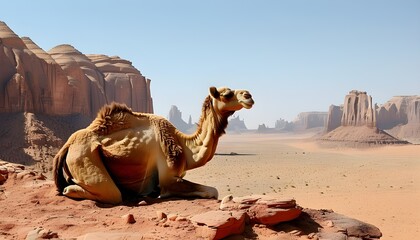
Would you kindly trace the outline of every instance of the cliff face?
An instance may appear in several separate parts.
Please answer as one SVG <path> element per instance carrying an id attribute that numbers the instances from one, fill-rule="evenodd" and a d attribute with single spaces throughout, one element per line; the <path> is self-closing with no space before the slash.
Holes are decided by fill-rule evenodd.
<path id="1" fill-rule="evenodd" d="M 376 127 L 376 112 L 372 105 L 372 97 L 368 95 L 364 92 L 353 90 L 346 95 L 344 103 L 343 112 L 341 123 L 342 126 L 361 126 Z"/>
<path id="2" fill-rule="evenodd" d="M 380 107 L 378 109 L 378 127 L 385 129 L 390 129 L 398 125 L 413 124 L 420 124 L 420 96 L 396 96 L 391 99 Z"/>
<path id="3" fill-rule="evenodd" d="M 152 101 L 150 90 L 150 80 L 145 78 L 129 61 L 104 55 L 85 55 L 70 45 L 60 45 L 47 52 L 42 49 L 27 37 L 19 38 L 5 23 L 0 21 L 0 112 L 27 112 L 42 113 L 52 115 L 66 115 L 79 113 L 93 118 L 101 105 L 115 101 L 125 103 L 135 111 L 153 113 Z"/>
<path id="4" fill-rule="evenodd" d="M 343 107 L 334 106 L 330 106 L 326 129 L 326 133 L 320 140 L 325 140 L 339 142 L 351 142 L 383 144 L 405 144 L 407 140 L 414 143 L 420 142 L 420 96 L 400 97 L 395 97 L 380 107 L 373 106 L 372 101 L 372 97 L 363 92 L 352 90 L 345 98 Z M 342 119 L 339 125 L 339 119 Z M 387 129 L 387 132 L 382 131 Z"/>
<path id="5" fill-rule="evenodd" d="M 395 136 L 400 137 L 398 138 L 406 139 L 414 143 L 420 143 L 420 96 L 398 96 L 394 97 L 377 109 L 378 113 L 378 119 L 377 123 L 379 128 L 386 130 Z"/>
<path id="6" fill-rule="evenodd" d="M 343 113 L 343 108 L 344 107 L 340 106 L 331 105 L 329 108 L 326 126 L 326 131 L 329 132 L 341 126 L 341 121 Z"/>

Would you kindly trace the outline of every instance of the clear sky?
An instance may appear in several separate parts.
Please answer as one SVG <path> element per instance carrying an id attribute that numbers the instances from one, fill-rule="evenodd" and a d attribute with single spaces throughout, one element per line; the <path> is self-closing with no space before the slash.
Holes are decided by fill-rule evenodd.
<path id="1" fill-rule="evenodd" d="M 177 105 L 182 112 L 185 121 L 190 114 L 195 122 L 199 118 L 202 102 L 207 94 L 209 86 L 226 86 L 236 89 L 247 89 L 253 94 L 256 104 L 252 110 L 242 110 L 236 114 L 243 118 L 249 129 L 264 123 L 272 128 L 277 119 L 293 120 L 300 111 L 327 111 L 330 104 L 341 105 L 347 93 L 354 89 L 366 91 L 373 97 L 373 101 L 382 104 L 395 95 L 420 95 L 420 0 L 354 0 L 350 1 L 330 0 L 252 0 L 214 0 L 210 1 L 186 0 L 109 1 L 85 0 L 60 1 L 38 0 L 2 1 L 0 7 L 0 18 L 19 36 L 28 36 L 43 49 L 47 51 L 57 45 L 67 43 L 86 54 L 94 53 L 120 56 L 131 61 L 144 75 L 152 80 L 151 88 L 156 114 L 167 116 L 171 105 Z"/>

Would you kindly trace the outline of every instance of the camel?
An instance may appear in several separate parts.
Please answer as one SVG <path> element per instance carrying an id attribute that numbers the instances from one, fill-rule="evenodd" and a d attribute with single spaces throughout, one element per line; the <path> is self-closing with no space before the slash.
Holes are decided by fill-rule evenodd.
<path id="1" fill-rule="evenodd" d="M 157 191 L 160 198 L 177 197 L 218 198 L 218 192 L 216 188 L 195 183 L 183 179 L 187 171 L 204 165 L 211 160 L 215 153 L 219 138 L 224 134 L 228 123 L 228 117 L 242 108 L 249 109 L 253 106 L 254 101 L 250 93 L 245 90 L 234 90 L 224 87 L 220 88 L 210 87 L 209 93 L 203 104 L 201 116 L 195 133 L 187 135 L 178 130 L 165 118 L 151 114 L 134 112 L 125 105 L 116 103 L 106 105 L 99 110 L 97 116 L 87 128 L 79 130 L 72 134 L 53 160 L 53 174 L 58 193 L 73 199 L 87 199 L 110 204 L 120 204 L 123 200 L 123 194 L 134 194 L 134 196 L 147 196 Z"/>

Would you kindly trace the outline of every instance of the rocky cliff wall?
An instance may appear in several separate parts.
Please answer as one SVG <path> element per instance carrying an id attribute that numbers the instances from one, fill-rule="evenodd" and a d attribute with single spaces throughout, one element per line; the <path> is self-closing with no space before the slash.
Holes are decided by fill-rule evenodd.
<path id="1" fill-rule="evenodd" d="M 378 113 L 378 127 L 382 129 L 390 129 L 398 125 L 413 124 L 420 124 L 420 96 L 395 96 L 377 109 Z"/>
<path id="2" fill-rule="evenodd" d="M 380 107 L 372 104 L 372 97 L 363 92 L 352 90 L 345 98 L 344 105 L 341 107 L 331 105 L 329 111 L 326 129 L 327 134 L 322 139 L 326 140 L 343 141 L 349 139 L 341 139 L 344 135 L 347 138 L 351 137 L 361 142 L 376 142 L 397 143 L 407 141 L 414 143 L 420 143 L 420 96 L 400 96 L 394 97 Z M 347 129 L 344 127 L 366 127 L 374 129 L 376 131 L 370 131 L 371 134 L 360 134 L 357 136 L 358 129 Z M 398 139 L 391 139 L 385 141 L 383 137 L 394 137 Z"/>
<path id="3" fill-rule="evenodd" d="M 376 127 L 376 112 L 372 104 L 372 97 L 365 92 L 354 90 L 350 91 L 348 95 L 346 95 L 343 108 L 343 113 L 341 121 L 341 126 L 361 126 Z"/>
<path id="4" fill-rule="evenodd" d="M 329 108 L 326 126 L 326 131 L 329 132 L 341 126 L 341 121 L 343 113 L 343 106 L 341 106 L 331 105 Z"/>
<path id="5" fill-rule="evenodd" d="M 378 127 L 386 130 L 396 137 L 407 140 L 414 143 L 420 143 L 420 96 L 396 96 L 391 99 L 377 109 L 378 114 L 378 118 L 377 123 Z"/>
<path id="6" fill-rule="evenodd" d="M 153 112 L 153 104 L 150 89 L 150 80 L 146 78 L 128 61 L 115 56 L 111 57 L 104 55 L 85 55 L 70 45 L 60 45 L 46 52 L 37 45 L 28 37 L 19 38 L 5 23 L 0 21 L 0 112 L 27 112 L 42 113 L 52 115 L 66 115 L 79 113 L 93 118 L 101 106 L 112 101 L 125 103 L 135 111 L 148 112 Z"/>

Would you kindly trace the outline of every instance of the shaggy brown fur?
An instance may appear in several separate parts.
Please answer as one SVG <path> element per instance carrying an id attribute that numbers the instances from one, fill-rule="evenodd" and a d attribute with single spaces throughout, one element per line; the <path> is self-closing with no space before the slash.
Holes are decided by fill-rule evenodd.
<path id="1" fill-rule="evenodd" d="M 202 108 L 202 111 L 200 119 L 198 125 L 196 133 L 193 135 L 198 135 L 201 133 L 202 129 L 204 123 L 208 117 L 212 117 L 214 120 L 213 127 L 214 125 L 214 132 L 215 136 L 221 136 L 225 134 L 225 130 L 228 124 L 228 117 L 232 115 L 235 112 L 230 112 L 225 116 L 220 117 L 222 118 L 218 118 L 216 113 L 214 111 L 211 97 L 207 96 L 204 101 Z"/>
<path id="2" fill-rule="evenodd" d="M 114 102 L 104 106 L 99 110 L 96 118 L 89 127 L 94 132 L 99 135 L 107 135 L 120 130 L 132 127 L 128 122 L 130 116 L 138 118 L 148 118 L 152 126 L 154 126 L 155 132 L 161 144 L 161 147 L 167 158 L 167 162 L 169 167 L 174 169 L 178 169 L 182 163 L 180 160 L 182 157 L 182 148 L 179 143 L 178 139 L 175 138 L 175 132 L 176 128 L 166 119 L 148 114 L 134 112 L 124 104 Z"/>
<path id="3" fill-rule="evenodd" d="M 111 133 L 125 128 L 126 124 L 125 119 L 126 121 L 126 114 L 134 115 L 132 110 L 125 105 L 120 103 L 112 102 L 111 104 L 105 105 L 99 110 L 97 116 L 90 126 L 91 130 L 99 135 L 106 135 Z"/>

